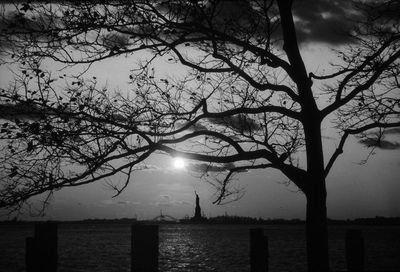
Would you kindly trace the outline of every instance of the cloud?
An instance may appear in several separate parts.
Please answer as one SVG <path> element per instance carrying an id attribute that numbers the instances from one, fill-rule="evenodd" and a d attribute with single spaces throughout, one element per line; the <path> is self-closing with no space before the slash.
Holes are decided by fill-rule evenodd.
<path id="1" fill-rule="evenodd" d="M 170 195 L 159 195 L 156 202 L 154 204 L 155 206 L 164 207 L 169 207 L 173 205 L 173 200 L 172 200 Z"/>
<path id="2" fill-rule="evenodd" d="M 354 23 L 350 19 L 355 19 L 362 14 L 356 11 L 351 1 L 345 0 L 296 0 L 293 5 L 293 11 L 299 43 L 320 42 L 337 45 L 347 43 L 351 41 L 347 34 L 352 30 Z M 215 28 L 220 28 L 220 30 L 232 35 L 237 35 L 236 31 L 240 28 L 242 33 L 247 31 L 253 35 L 265 36 L 269 31 L 266 29 L 267 25 L 264 21 L 264 11 L 256 2 L 242 0 L 232 1 L 226 1 L 206 1 L 206 8 L 210 8 L 215 2 L 213 17 L 213 24 Z M 201 11 L 189 5 L 187 8 L 191 10 L 192 17 L 188 19 L 197 22 L 206 24 Z M 278 15 L 277 5 L 273 5 L 270 10 L 269 18 L 274 18 L 271 25 L 274 25 L 275 15 Z M 277 26 L 272 35 L 274 39 L 280 40 L 281 34 L 281 28 Z M 171 6 L 172 11 L 175 8 Z"/>
<path id="3" fill-rule="evenodd" d="M 355 21 L 361 17 L 362 13 L 354 8 L 353 1 L 343 0 L 296 0 L 293 5 L 297 35 L 300 43 L 321 42 L 337 45 L 351 42 L 351 38 L 347 35 L 355 25 Z M 156 5 L 159 10 L 176 14 L 185 14 L 186 20 L 205 25 L 209 23 L 204 16 L 204 10 L 213 10 L 213 27 L 234 36 L 240 28 L 242 33 L 248 33 L 255 36 L 263 36 L 270 32 L 266 29 L 267 25 L 264 21 L 264 12 L 258 1 L 236 0 L 228 0 L 224 1 L 203 1 L 204 7 L 200 9 L 188 1 L 183 7 L 180 1 L 161 1 Z M 10 12 L 0 23 L 0 30 L 21 31 L 32 33 L 38 32 L 52 23 L 59 27 L 63 27 L 62 20 L 56 20 L 52 17 L 43 15 L 39 21 L 20 16 L 17 12 Z M 375 8 L 371 11 L 378 14 L 384 20 L 398 21 L 400 17 L 400 6 L 399 1 L 390 1 L 389 9 L 378 0 L 371 1 L 367 3 Z M 129 36 L 112 32 L 105 35 L 101 41 L 106 48 L 113 49 L 126 48 L 129 44 Z M 270 18 L 277 18 L 277 8 L 275 4 L 271 9 Z M 54 38 L 45 34 L 35 34 L 39 38 L 46 40 Z M 0 46 L 9 47 L 13 44 L 6 40 L 0 41 Z M 281 33 L 279 26 L 274 32 L 274 38 L 280 39 Z M 143 29 L 153 30 L 153 28 L 142 24 Z"/>
<path id="4" fill-rule="evenodd" d="M 41 13 L 40 19 L 32 19 L 27 16 L 21 15 L 24 14 L 16 11 L 10 11 L 6 14 L 3 14 L 0 19 L 0 31 L 6 35 L 0 35 L 0 47 L 8 49 L 12 47 L 15 42 L 15 37 L 20 36 L 22 37 L 27 34 L 32 38 L 43 41 L 54 40 L 54 36 L 45 28 L 49 28 L 56 26 L 56 20 L 59 25 L 60 21 Z"/>
<path id="5" fill-rule="evenodd" d="M 120 200 L 122 201 L 117 201 L 116 204 L 121 205 L 127 205 L 131 204 L 131 202 L 127 200 L 124 201 Z"/>
<path id="6" fill-rule="evenodd" d="M 248 132 L 255 131 L 260 129 L 260 126 L 255 120 L 248 116 L 243 114 L 236 114 L 238 115 L 229 116 L 222 118 L 212 118 L 208 119 L 211 123 L 228 127 L 239 132 Z"/>
<path id="7" fill-rule="evenodd" d="M 343 0 L 296 0 L 293 5 L 293 12 L 298 39 L 299 43 L 321 42 L 333 45 L 340 45 L 355 41 L 349 35 L 357 23 L 365 14 L 353 4 L 353 1 Z M 216 17 L 214 22 L 215 26 L 223 28 L 225 32 L 231 28 L 233 34 L 238 25 L 242 29 L 250 29 L 249 33 L 260 35 L 267 33 L 266 26 L 263 22 L 263 11 L 255 4 L 250 1 L 238 0 L 236 1 L 218 1 L 215 10 Z M 398 21 L 400 8 L 399 1 L 390 1 L 389 8 L 379 0 L 367 2 L 372 8 L 373 15 L 380 15 L 384 21 L 387 16 L 394 22 Z M 273 34 L 273 38 L 280 39 L 281 34 L 281 29 L 279 26 Z M 271 6 L 271 16 L 278 13 L 277 6 Z M 200 19 L 195 17 L 196 22 Z"/>
<path id="8" fill-rule="evenodd" d="M 400 134 L 400 128 L 390 128 L 392 129 L 387 129 L 385 132 L 385 134 Z"/>
<path id="9" fill-rule="evenodd" d="M 193 125 L 189 127 L 189 130 L 197 131 L 202 130 L 207 130 L 207 127 L 199 123 L 197 123 L 193 124 Z M 183 127 L 187 125 L 187 123 L 185 122 L 177 122 L 176 124 L 176 128 L 178 128 L 178 129 Z"/>
<path id="10" fill-rule="evenodd" d="M 192 202 L 184 201 L 176 201 L 174 202 L 178 205 L 193 205 L 193 203 Z"/>
<path id="11" fill-rule="evenodd" d="M 350 1 L 344 0 L 338 0 L 334 1 L 328 0 L 299 0 L 294 2 L 293 11 L 296 21 L 296 27 L 299 43 L 318 42 L 323 42 L 336 45 L 347 43 L 351 41 L 350 36 L 345 34 L 349 34 L 354 26 L 354 21 L 350 21 L 350 15 L 352 19 L 356 19 L 356 13 Z"/>
<path id="12" fill-rule="evenodd" d="M 170 200 L 172 198 L 168 195 L 160 195 L 161 198 L 166 200 Z"/>
<path id="13" fill-rule="evenodd" d="M 147 171 L 151 171 L 149 172 L 156 171 L 161 171 L 165 169 L 163 168 L 162 168 L 156 165 L 150 164 L 139 164 L 137 165 L 136 165 L 134 170 Z"/>
<path id="14" fill-rule="evenodd" d="M 187 165 L 187 169 L 190 171 L 199 172 L 199 173 L 216 172 L 220 172 L 227 171 L 236 167 L 234 163 L 217 164 L 197 163 L 192 163 Z M 246 172 L 246 170 L 243 170 L 239 172 Z"/>
<path id="15" fill-rule="evenodd" d="M 121 34 L 115 33 L 110 33 L 101 38 L 104 46 L 112 50 L 118 51 L 120 49 L 125 49 L 129 44 L 129 37 L 130 36 Z"/>
<path id="16" fill-rule="evenodd" d="M 369 132 L 359 137 L 359 141 L 358 142 L 368 147 L 375 147 L 381 149 L 387 150 L 391 150 L 400 149 L 400 143 L 391 139 L 392 140 L 384 139 L 387 138 L 394 138 L 392 137 L 386 137 L 384 136 L 393 135 L 399 135 L 400 133 L 400 128 L 396 127 L 394 128 L 390 128 L 386 129 L 382 132 L 378 130 L 372 131 Z"/>
<path id="17" fill-rule="evenodd" d="M 102 200 L 100 203 L 103 205 L 117 205 L 121 206 L 136 205 L 140 205 L 141 203 L 136 201 L 124 200 L 119 200 L 109 199 L 105 199 L 107 200 Z"/>
<path id="18" fill-rule="evenodd" d="M 198 172 L 202 173 L 209 172 L 221 172 L 229 170 L 231 168 L 230 165 L 215 165 L 204 163 L 195 164 L 197 163 L 192 163 L 187 165 L 187 169 L 190 171 Z"/>
<path id="19" fill-rule="evenodd" d="M 359 141 L 359 143 L 360 143 L 368 147 L 376 147 L 381 149 L 390 150 L 400 149 L 400 143 L 396 142 L 389 141 L 385 140 L 379 140 L 372 138 L 367 138 Z"/>
<path id="20" fill-rule="evenodd" d="M 379 18 L 384 22 L 388 23 L 389 24 L 393 23 L 394 24 L 398 24 L 399 21 L 400 23 L 400 1 L 396 0 L 390 0 L 386 1 L 380 0 L 375 0 L 368 3 L 371 8 L 368 10 L 369 14 L 372 18 Z"/>
<path id="21" fill-rule="evenodd" d="M 34 104 L 24 103 L 19 103 L 15 104 L 3 103 L 5 104 L 0 104 L 0 118 L 9 120 L 13 120 L 18 118 L 24 120 L 34 120 L 39 119 L 41 113 L 42 113 L 41 109 Z"/>
<path id="22" fill-rule="evenodd" d="M 156 206 L 163 207 L 171 207 L 172 205 L 172 203 L 168 202 L 156 202 Z"/>
<path id="23" fill-rule="evenodd" d="M 192 203 L 185 201 L 173 199 L 170 195 L 160 195 L 157 200 L 157 201 L 152 204 L 159 207 L 168 207 L 186 205 L 192 205 Z"/>

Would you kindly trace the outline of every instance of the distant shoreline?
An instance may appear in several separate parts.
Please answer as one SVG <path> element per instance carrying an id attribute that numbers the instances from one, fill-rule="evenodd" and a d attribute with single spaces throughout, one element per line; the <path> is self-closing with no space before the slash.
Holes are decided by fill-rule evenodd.
<path id="1" fill-rule="evenodd" d="M 128 223 L 135 224 L 191 224 L 223 225 L 300 225 L 305 224 L 305 220 L 297 219 L 268 219 L 233 216 L 216 216 L 218 217 L 206 218 L 200 221 L 196 221 L 189 219 L 182 219 L 178 221 L 164 221 L 142 220 L 138 220 L 134 218 L 103 219 L 97 219 L 71 220 L 67 221 L 59 220 L 9 220 L 0 221 L 0 225 L 24 224 L 28 224 L 44 222 L 53 222 L 65 224 L 92 224 L 111 223 L 124 224 Z M 372 218 L 362 218 L 341 220 L 333 219 L 328 219 L 328 225 L 365 225 L 400 226 L 400 217 L 383 217 L 377 216 Z"/>

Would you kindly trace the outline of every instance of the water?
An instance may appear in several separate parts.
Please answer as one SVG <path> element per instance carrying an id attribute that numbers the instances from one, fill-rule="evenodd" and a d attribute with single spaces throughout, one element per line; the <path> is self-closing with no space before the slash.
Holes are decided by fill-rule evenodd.
<path id="1" fill-rule="evenodd" d="M 192 271 L 197 272 L 225 271 L 236 272 L 249 271 L 249 253 L 248 234 L 250 226 L 246 225 L 160 225 L 160 272 Z M 100 272 L 130 272 L 130 224 L 59 224 L 59 272 L 68 272 L 93 271 Z M 277 226 L 263 226 L 269 238 L 270 262 L 270 271 L 306 271 L 306 264 L 304 230 L 302 226 Z M 366 270 L 394 271 L 400 269 L 400 227 L 380 226 L 356 226 L 363 230 L 366 247 Z M 24 272 L 25 238 L 33 235 L 33 225 L 18 225 L 14 226 L 0 226 L 0 272 Z M 331 266 L 333 270 L 345 270 L 344 243 L 345 232 L 348 226 L 332 226 L 329 231 L 330 241 Z"/>

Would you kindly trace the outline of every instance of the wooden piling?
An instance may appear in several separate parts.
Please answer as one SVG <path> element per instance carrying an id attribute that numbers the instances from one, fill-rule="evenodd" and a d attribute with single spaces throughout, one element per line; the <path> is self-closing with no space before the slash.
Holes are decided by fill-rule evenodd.
<path id="1" fill-rule="evenodd" d="M 363 239 L 361 230 L 351 229 L 347 231 L 346 236 L 346 259 L 347 267 L 348 271 L 364 271 L 364 239 Z"/>
<path id="2" fill-rule="evenodd" d="M 26 238 L 26 253 L 25 258 L 26 272 L 34 272 L 38 271 L 37 264 L 37 259 L 35 245 L 35 241 L 34 237 L 30 237 Z"/>
<path id="3" fill-rule="evenodd" d="M 268 260 L 269 256 L 268 245 L 268 237 L 264 235 L 262 228 L 257 228 L 253 229 L 250 229 L 250 272 L 264 272 L 268 271 Z"/>
<path id="4" fill-rule="evenodd" d="M 35 224 L 34 237 L 28 237 L 26 240 L 26 272 L 57 272 L 58 254 L 57 249 L 58 245 L 57 240 L 58 240 L 57 233 L 57 223 L 52 223 L 47 222 L 45 223 L 39 223 Z"/>
<path id="5" fill-rule="evenodd" d="M 158 225 L 147 225 L 133 224 L 131 231 L 131 272 L 158 272 L 159 240 L 158 232 L 159 230 Z"/>

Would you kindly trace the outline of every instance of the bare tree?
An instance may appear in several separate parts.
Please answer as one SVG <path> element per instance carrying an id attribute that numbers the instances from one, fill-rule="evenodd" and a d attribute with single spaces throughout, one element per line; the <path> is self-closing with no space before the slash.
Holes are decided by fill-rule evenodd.
<path id="1" fill-rule="evenodd" d="M 307 31 L 296 30 L 293 11 L 301 18 L 305 4 L 286 0 L 242 1 L 158 1 L 144 0 L 53 4 L 19 4 L 3 10 L 2 49 L 3 63 L 19 63 L 21 70 L 12 86 L 2 91 L 0 111 L 3 119 L 2 130 L 1 190 L 0 207 L 18 208 L 32 196 L 68 187 L 94 182 L 121 173 L 127 176 L 125 183 L 112 185 L 118 194 L 126 187 L 134 170 L 145 168 L 145 160 L 156 152 L 204 162 L 211 169 L 227 170 L 214 175 L 204 176 L 218 191 L 217 204 L 236 191 L 230 182 L 236 174 L 252 169 L 278 169 L 303 192 L 307 199 L 306 230 L 309 271 L 329 271 L 325 178 L 342 152 L 349 135 L 361 135 L 370 145 L 379 146 L 387 129 L 399 126 L 399 23 L 398 16 L 399 4 L 395 1 L 344 4 L 351 11 L 357 27 L 341 40 L 341 51 L 336 52 L 342 60 L 332 65 L 332 74 L 317 75 L 306 70 L 298 43 L 307 40 Z M 64 75 L 57 79 L 43 67 L 50 60 L 67 66 L 88 65 L 118 56 L 130 56 L 145 51 L 151 56 L 130 74 L 131 90 L 127 93 L 111 93 L 99 85 L 98 78 Z M 322 142 L 321 123 L 328 120 L 341 136 L 337 148 L 325 163 Z M 154 63 L 157 58 L 166 58 L 168 62 L 183 65 L 189 73 L 176 79 L 160 76 Z M 60 88 L 60 80 L 68 85 Z M 376 137 L 367 139 L 372 131 Z"/>

